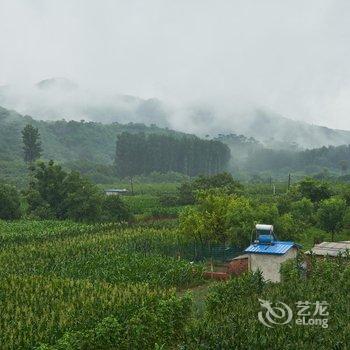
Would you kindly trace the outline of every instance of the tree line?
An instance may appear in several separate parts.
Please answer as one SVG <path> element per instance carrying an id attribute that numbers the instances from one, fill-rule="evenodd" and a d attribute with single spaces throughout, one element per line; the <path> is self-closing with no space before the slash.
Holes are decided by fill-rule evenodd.
<path id="1" fill-rule="evenodd" d="M 164 173 L 173 171 L 190 176 L 215 174 L 221 172 L 226 169 L 230 156 L 230 151 L 228 147 L 220 141 L 208 140 L 204 140 L 197 137 L 174 137 L 166 135 L 148 134 L 141 133 L 135 134 L 124 132 L 118 136 L 116 144 L 116 153 L 115 160 L 117 172 L 120 177 L 132 177 L 136 175 L 148 174 L 154 171 Z"/>
<path id="2" fill-rule="evenodd" d="M 243 166 L 246 170 L 251 172 L 268 171 L 277 171 L 281 169 L 287 169 L 295 171 L 299 171 L 318 172 L 324 168 L 327 168 L 337 170 L 343 174 L 348 171 L 350 163 L 350 145 L 342 145 L 340 146 L 330 146 L 296 152 L 294 151 L 283 150 L 261 149 L 256 150 L 250 154 Z"/>

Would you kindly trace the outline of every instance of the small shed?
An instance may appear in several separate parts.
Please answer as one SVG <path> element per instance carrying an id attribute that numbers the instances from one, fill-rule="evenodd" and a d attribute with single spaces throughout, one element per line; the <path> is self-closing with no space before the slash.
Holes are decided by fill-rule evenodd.
<path id="1" fill-rule="evenodd" d="M 126 189 L 106 189 L 105 192 L 105 194 L 109 196 L 110 195 L 120 195 L 127 194 L 129 191 Z"/>
<path id="2" fill-rule="evenodd" d="M 326 257 L 326 256 L 330 257 L 345 256 L 350 253 L 350 241 L 340 241 L 338 242 L 323 242 L 319 244 L 317 244 L 309 251 L 308 251 L 304 253 L 309 255 L 313 254 L 317 257 Z"/>
<path id="3" fill-rule="evenodd" d="M 228 263 L 227 272 L 228 274 L 237 276 L 242 274 L 243 273 L 248 271 L 248 263 L 249 255 L 247 254 L 242 254 L 244 255 L 240 255 L 234 258 Z"/>
<path id="4" fill-rule="evenodd" d="M 280 282 L 281 278 L 280 273 L 280 268 L 282 263 L 290 259 L 296 258 L 299 247 L 301 246 L 291 241 L 281 241 L 277 240 L 273 231 L 273 225 L 265 225 L 257 224 L 256 229 L 257 238 L 247 249 L 246 247 L 245 252 L 248 256 L 248 269 L 253 272 L 259 270 L 262 272 L 264 279 L 273 282 Z"/>

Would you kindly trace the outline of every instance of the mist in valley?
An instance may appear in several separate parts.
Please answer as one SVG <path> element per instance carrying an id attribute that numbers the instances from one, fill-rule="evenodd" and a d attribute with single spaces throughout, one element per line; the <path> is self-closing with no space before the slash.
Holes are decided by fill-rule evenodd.
<path id="1" fill-rule="evenodd" d="M 0 105 L 38 119 L 92 120 L 107 123 L 113 122 L 154 124 L 207 137 L 233 133 L 251 136 L 268 146 L 275 147 L 282 142 L 306 148 L 350 143 L 350 133 L 330 129 L 350 129 L 348 114 L 350 110 L 350 65 L 348 61 L 350 26 L 346 15 L 350 9 L 348 1 L 291 1 L 283 2 L 272 0 L 262 2 L 250 1 L 167 1 L 153 0 L 145 2 L 105 0 L 102 5 L 95 1 L 55 1 L 30 0 L 26 1 L 2 1 L 0 15 L 0 44 L 3 49 L 0 59 Z"/>

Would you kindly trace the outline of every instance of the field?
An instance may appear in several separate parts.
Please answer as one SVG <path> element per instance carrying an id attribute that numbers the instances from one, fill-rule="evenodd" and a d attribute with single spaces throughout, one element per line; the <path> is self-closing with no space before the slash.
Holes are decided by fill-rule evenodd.
<path id="1" fill-rule="evenodd" d="M 151 184 L 139 189 L 135 195 L 122 197 L 134 216 L 134 221 L 127 223 L 79 223 L 67 220 L 34 220 L 0 221 L 0 329 L 0 349 L 74 350 L 101 349 L 179 349 L 187 350 L 208 349 L 313 349 L 345 349 L 350 342 L 348 316 L 350 312 L 349 288 L 350 274 L 348 259 L 318 261 L 314 260 L 308 277 L 293 260 L 283 267 L 283 281 L 279 284 L 264 282 L 259 274 L 247 274 L 241 277 L 234 277 L 226 282 L 205 281 L 203 274 L 208 265 L 229 258 L 229 247 L 213 241 L 208 247 L 201 246 L 195 236 L 183 232 L 182 212 L 196 213 L 198 220 L 203 214 L 206 231 L 215 226 L 214 233 L 250 218 L 246 211 L 256 213 L 256 220 L 275 220 L 279 234 L 290 235 L 307 250 L 318 240 L 331 240 L 332 233 L 316 226 L 316 215 L 320 205 L 294 199 L 286 216 L 276 215 L 276 209 L 284 199 L 285 187 L 277 186 L 278 194 L 272 195 L 270 186 L 250 185 L 237 197 L 214 193 L 207 204 L 164 206 L 161 202 L 162 193 L 150 189 L 166 187 Z M 305 300 L 314 303 L 325 300 L 330 303 L 330 317 L 327 329 L 312 327 L 299 327 L 293 324 L 272 330 L 259 323 L 257 316 L 260 309 L 259 299 L 285 302 L 297 313 L 295 306 L 298 301 Z M 336 235 L 337 240 L 350 240 L 349 228 L 345 225 Z M 203 228 L 190 220 L 188 230 Z M 300 223 L 296 231 L 291 229 L 296 222 Z M 217 215 L 224 215 L 227 221 L 221 221 Z M 234 212 L 225 214 L 227 207 Z M 235 201 L 240 201 L 236 212 Z M 239 254 L 238 248 L 230 253 Z M 246 207 L 245 211 L 240 210 L 241 205 Z M 310 216 L 304 214 L 311 210 Z"/>
<path id="2" fill-rule="evenodd" d="M 91 330 L 109 316 L 122 327 L 126 327 L 125 322 L 138 322 L 137 317 L 143 318 L 142 311 L 147 310 L 147 317 L 152 317 L 151 309 L 157 309 L 157 315 L 163 313 L 162 308 L 166 308 L 174 328 L 165 330 L 177 338 L 176 310 L 180 308 L 183 313 L 189 312 L 189 300 L 187 296 L 177 297 L 173 289 L 182 290 L 203 283 L 202 271 L 204 266 L 167 255 L 165 251 L 167 246 L 172 245 L 179 240 L 174 232 L 164 230 L 142 229 L 126 229 L 104 225 L 90 225 L 49 221 L 45 222 L 22 221 L 13 223 L 1 222 L 3 230 L 2 251 L 0 255 L 1 303 L 2 312 L 0 318 L 2 332 L 0 338 L 3 349 L 23 348 L 29 349 L 42 343 L 54 343 L 68 331 Z M 162 326 L 156 322 L 159 332 L 163 331 Z"/>
<path id="3" fill-rule="evenodd" d="M 221 343 L 221 349 L 242 348 L 247 336 L 250 340 L 249 350 L 263 341 L 270 349 L 279 349 L 285 343 L 287 349 L 293 349 L 292 345 L 298 344 L 298 349 L 311 348 L 305 340 L 309 337 L 322 349 L 330 348 L 334 341 L 333 332 L 337 330 L 338 350 L 349 341 L 348 318 L 350 303 L 348 294 L 350 271 L 344 261 L 314 262 L 313 277 L 307 281 L 294 272 L 294 266 L 286 266 L 284 283 L 270 286 L 254 275 L 233 279 L 225 283 L 208 284 L 202 277 L 203 264 L 196 264 L 171 256 L 171 248 L 182 239 L 174 230 L 159 229 L 92 226 L 82 224 L 79 231 L 77 224 L 72 223 L 23 221 L 14 223 L 1 222 L 2 228 L 6 227 L 0 255 L 0 303 L 1 349 L 148 349 L 161 348 L 210 349 Z M 328 329 L 320 334 L 314 329 L 293 327 L 286 333 L 276 332 L 273 336 L 254 318 L 259 309 L 258 298 L 284 301 L 290 303 L 299 300 L 343 300 L 342 306 L 332 304 L 332 317 Z M 29 241 L 20 242 L 20 237 L 33 226 L 39 234 L 36 240 L 34 232 Z M 49 240 L 42 240 L 49 230 L 53 232 Z M 257 344 L 256 332 L 262 335 Z M 249 333 L 245 331 L 249 322 Z"/>

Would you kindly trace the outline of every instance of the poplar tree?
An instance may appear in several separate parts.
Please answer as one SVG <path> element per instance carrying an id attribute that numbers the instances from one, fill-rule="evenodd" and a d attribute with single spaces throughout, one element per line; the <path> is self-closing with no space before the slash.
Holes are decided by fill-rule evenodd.
<path id="1" fill-rule="evenodd" d="M 42 151 L 40 136 L 38 129 L 29 124 L 27 124 L 22 131 L 22 136 L 24 156 L 24 161 L 30 164 L 32 163 L 39 158 L 40 158 Z"/>

